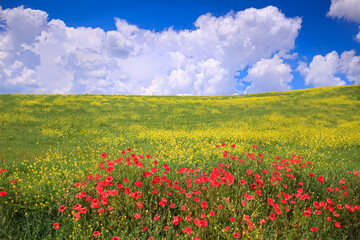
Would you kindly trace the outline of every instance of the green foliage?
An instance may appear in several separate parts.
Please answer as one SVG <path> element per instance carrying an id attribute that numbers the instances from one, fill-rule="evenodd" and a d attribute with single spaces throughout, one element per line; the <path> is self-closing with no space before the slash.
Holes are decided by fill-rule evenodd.
<path id="1" fill-rule="evenodd" d="M 196 168 L 206 171 L 210 171 L 219 160 L 218 154 L 213 151 L 215 145 L 221 142 L 238 143 L 233 155 L 240 155 L 251 151 L 251 145 L 256 143 L 266 156 L 277 156 L 286 157 L 295 154 L 314 163 L 313 173 L 327 175 L 329 181 L 334 181 L 348 171 L 358 170 L 360 143 L 360 86 L 343 86 L 261 94 L 205 97 L 167 96 L 119 96 L 95 95 L 0 95 L 0 169 L 9 169 L 6 173 L 0 176 L 0 191 L 9 190 L 6 202 L 2 202 L 0 208 L 0 238 L 27 239 L 31 238 L 44 239 L 55 239 L 50 225 L 57 220 L 56 210 L 65 196 L 71 197 L 74 182 L 82 181 L 86 175 L 95 171 L 101 153 L 105 152 L 114 159 L 120 156 L 123 149 L 131 147 L 135 153 L 151 154 L 153 158 L 177 168 L 183 167 Z M 57 231 L 57 238 L 68 239 L 70 234 Z M 10 184 L 10 180 L 16 180 L 17 184 Z M 298 237 L 294 231 L 294 238 Z"/>

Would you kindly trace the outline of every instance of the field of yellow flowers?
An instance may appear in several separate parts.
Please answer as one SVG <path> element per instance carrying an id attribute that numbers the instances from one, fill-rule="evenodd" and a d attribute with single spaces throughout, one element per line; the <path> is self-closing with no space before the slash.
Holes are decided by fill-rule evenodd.
<path id="1" fill-rule="evenodd" d="M 320 239 L 360 239 L 360 156 L 360 86 L 344 86 L 261 94 L 205 97 L 165 96 L 59 95 L 0 95 L 0 239 Z"/>

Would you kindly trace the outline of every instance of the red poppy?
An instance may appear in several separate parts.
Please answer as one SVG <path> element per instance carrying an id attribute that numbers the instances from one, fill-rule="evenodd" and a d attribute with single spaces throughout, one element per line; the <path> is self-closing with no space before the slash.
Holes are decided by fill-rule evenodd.
<path id="1" fill-rule="evenodd" d="M 205 201 L 201 201 L 201 207 L 204 208 L 208 208 L 208 203 Z"/>
<path id="2" fill-rule="evenodd" d="M 140 209 L 144 207 L 142 203 L 143 202 L 137 202 L 136 204 Z"/>
<path id="3" fill-rule="evenodd" d="M 98 213 L 101 214 L 105 211 L 103 208 L 99 208 L 101 209 L 98 209 Z"/>
<path id="4" fill-rule="evenodd" d="M 318 178 L 317 176 L 317 180 L 321 183 L 323 182 L 323 176 L 319 176 Z"/>
<path id="5" fill-rule="evenodd" d="M 77 204 L 72 207 L 73 209 L 73 210 L 77 211 L 78 210 L 83 206 L 79 204 Z"/>
<path id="6" fill-rule="evenodd" d="M 307 211 L 307 210 L 303 212 L 304 216 L 308 217 L 311 216 L 311 211 Z"/>
<path id="7" fill-rule="evenodd" d="M 334 227 L 341 228 L 341 226 L 339 222 L 336 222 L 335 225 L 336 226 Z"/>
<path id="8" fill-rule="evenodd" d="M 100 236 L 101 233 L 99 231 L 95 231 L 93 234 L 94 237 Z"/>
<path id="9" fill-rule="evenodd" d="M 154 220 L 157 221 L 160 217 L 157 213 L 154 217 Z"/>
<path id="10" fill-rule="evenodd" d="M 67 208 L 63 205 L 59 207 L 61 208 L 58 209 L 59 212 L 62 212 Z"/>
<path id="11" fill-rule="evenodd" d="M 276 220 L 276 215 L 273 213 L 271 213 L 269 217 L 269 219 L 273 221 L 274 220 Z"/>
<path id="12" fill-rule="evenodd" d="M 234 223 L 235 219 L 234 217 L 230 217 L 229 219 L 232 223 L 233 221 Z"/>
<path id="13" fill-rule="evenodd" d="M 135 214 L 135 219 L 140 219 L 141 218 L 141 214 Z"/>
<path id="14" fill-rule="evenodd" d="M 314 227 L 310 227 L 310 229 L 312 232 L 316 231 L 317 233 L 318 229 L 319 228 Z"/>
<path id="15" fill-rule="evenodd" d="M 226 146 L 226 143 L 221 143 L 221 146 L 224 147 Z"/>
<path id="16" fill-rule="evenodd" d="M 144 184 L 140 181 L 137 181 L 136 184 L 137 187 L 140 187 Z"/>
<path id="17" fill-rule="evenodd" d="M 191 228 L 192 227 L 187 227 L 182 229 L 184 233 L 187 233 L 189 235 L 193 232 Z"/>
<path id="18" fill-rule="evenodd" d="M 229 226 L 227 226 L 222 229 L 226 232 L 230 231 L 229 230 Z"/>
<path id="19" fill-rule="evenodd" d="M 234 232 L 234 237 L 237 239 L 241 237 L 241 236 L 238 232 Z"/>
<path id="20" fill-rule="evenodd" d="M 103 153 L 100 155 L 100 157 L 105 158 L 107 157 L 107 154 Z"/>
<path id="21" fill-rule="evenodd" d="M 110 239 L 113 240 L 121 240 L 120 237 L 114 236 Z"/>
<path id="22" fill-rule="evenodd" d="M 257 148 L 257 145 L 252 145 L 253 148 Z"/>
<path id="23" fill-rule="evenodd" d="M 54 229 L 59 229 L 59 223 L 57 222 L 55 222 L 53 226 Z"/>

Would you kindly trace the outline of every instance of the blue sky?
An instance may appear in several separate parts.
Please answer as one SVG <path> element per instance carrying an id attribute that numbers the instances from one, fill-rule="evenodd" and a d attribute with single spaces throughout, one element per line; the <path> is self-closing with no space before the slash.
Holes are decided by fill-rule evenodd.
<path id="1" fill-rule="evenodd" d="M 0 2 L 1 9 L 0 18 L 2 25 L 0 50 L 3 54 L 0 72 L 0 93 L 60 93 L 153 94 L 219 95 L 224 94 L 262 92 L 360 83 L 360 33 L 360 0 L 318 1 L 303 0 L 295 1 L 226 0 L 222 1 L 92 1 L 42 1 L 38 0 L 26 1 L 4 0 Z M 281 28 L 282 36 L 263 35 L 263 41 L 259 40 L 255 34 L 257 28 L 260 35 L 269 28 Z M 232 32 L 216 36 L 213 35 L 231 28 L 236 24 L 240 27 Z M 195 50 L 202 47 L 204 42 L 210 46 L 207 53 Z M 203 23 L 195 26 L 195 22 L 207 13 L 211 13 L 211 17 L 204 17 Z M 98 39 L 92 44 L 82 44 L 87 38 Z M 247 35 L 248 29 L 255 29 L 254 34 Z M 136 71 L 148 71 L 149 75 L 140 74 Z M 34 18 L 33 23 L 25 22 L 30 19 L 30 15 Z M 256 8 L 256 12 L 246 11 L 250 8 Z M 183 47 L 193 43 L 195 48 Z M 23 33 L 23 28 L 34 29 Z M 58 51 L 52 50 L 58 44 Z M 287 41 L 281 42 L 285 35 Z M 215 29 L 206 29 L 207 25 Z M 224 38 L 233 40 L 224 42 Z M 98 64 L 101 60 L 107 64 Z M 135 65 L 137 69 L 129 71 Z M 241 77 L 234 77 L 238 72 Z M 88 74 L 90 68 L 94 73 Z M 242 41 L 240 46 L 236 40 Z M 232 51 L 235 56 L 231 59 Z M 64 76 L 58 77 L 61 72 Z"/>

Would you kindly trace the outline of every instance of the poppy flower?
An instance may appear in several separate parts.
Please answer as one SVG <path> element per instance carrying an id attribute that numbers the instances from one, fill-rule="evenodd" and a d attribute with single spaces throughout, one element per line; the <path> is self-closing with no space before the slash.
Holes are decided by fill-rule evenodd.
<path id="1" fill-rule="evenodd" d="M 310 227 L 310 229 L 313 233 L 314 231 L 318 232 L 318 228 L 314 227 Z"/>
<path id="2" fill-rule="evenodd" d="M 157 213 L 154 217 L 154 220 L 157 221 L 160 217 Z"/>
<path id="3" fill-rule="evenodd" d="M 276 220 L 276 215 L 273 213 L 272 212 L 269 216 L 269 219 L 273 221 Z"/>
<path id="4" fill-rule="evenodd" d="M 182 229 L 184 233 L 187 233 L 189 235 L 193 232 L 191 228 L 192 227 L 187 227 Z"/>
<path id="5" fill-rule="evenodd" d="M 229 226 L 227 226 L 222 229 L 226 232 L 230 231 L 229 230 Z"/>
<path id="6" fill-rule="evenodd" d="M 59 212 L 62 212 L 67 208 L 63 205 L 59 207 L 61 208 L 58 209 Z"/>
<path id="7" fill-rule="evenodd" d="M 238 232 L 234 232 L 234 237 L 237 239 L 241 237 L 241 236 Z"/>
<path id="8" fill-rule="evenodd" d="M 257 145 L 252 145 L 253 148 L 257 148 Z"/>
<path id="9" fill-rule="evenodd" d="M 113 240 L 121 240 L 120 237 L 114 236 L 110 239 Z"/>
<path id="10" fill-rule="evenodd" d="M 137 187 L 140 187 L 144 184 L 140 181 L 137 181 L 136 184 Z"/>
<path id="11" fill-rule="evenodd" d="M 94 237 L 100 236 L 101 233 L 99 231 L 95 231 L 93 234 Z"/>
<path id="12" fill-rule="evenodd" d="M 54 229 L 59 229 L 59 223 L 57 222 L 55 222 L 53 226 Z"/>
<path id="13" fill-rule="evenodd" d="M 208 203 L 205 201 L 201 201 L 201 207 L 204 208 L 208 208 Z"/>
<path id="14" fill-rule="evenodd" d="M 304 216 L 308 217 L 311 216 L 311 211 L 307 211 L 307 210 L 303 212 Z"/>
<path id="15" fill-rule="evenodd" d="M 335 225 L 336 226 L 334 227 L 341 228 L 341 226 L 339 222 L 336 222 Z"/>
<path id="16" fill-rule="evenodd" d="M 140 219 L 141 218 L 141 214 L 135 214 L 135 219 Z"/>
<path id="17" fill-rule="evenodd" d="M 317 180 L 321 183 L 323 182 L 323 176 L 319 176 L 318 178 L 317 176 Z"/>
<path id="18" fill-rule="evenodd" d="M 107 154 L 103 153 L 100 155 L 100 157 L 105 158 L 107 157 Z"/>

